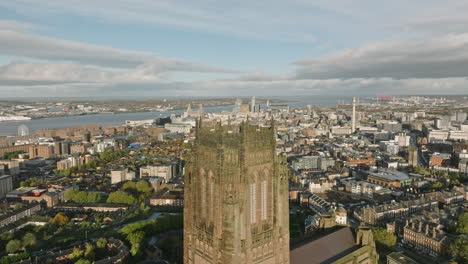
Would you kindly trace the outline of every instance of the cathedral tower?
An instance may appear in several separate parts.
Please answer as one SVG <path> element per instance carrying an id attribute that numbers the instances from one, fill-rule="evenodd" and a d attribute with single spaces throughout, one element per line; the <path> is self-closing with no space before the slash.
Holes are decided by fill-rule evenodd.
<path id="1" fill-rule="evenodd" d="M 288 193 L 288 172 L 286 160 L 275 155 L 275 134 L 273 125 L 269 127 L 264 127 L 245 124 L 223 126 L 219 123 L 211 124 L 199 122 L 197 126 L 197 134 L 194 148 L 187 165 L 185 177 L 184 240 L 184 264 L 210 263 L 214 264 L 261 263 L 270 264 L 289 263 L 289 224 Z"/>

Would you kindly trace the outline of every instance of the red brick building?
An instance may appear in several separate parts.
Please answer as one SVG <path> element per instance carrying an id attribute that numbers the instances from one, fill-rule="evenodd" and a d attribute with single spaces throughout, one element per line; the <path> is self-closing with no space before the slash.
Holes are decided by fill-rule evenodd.
<path id="1" fill-rule="evenodd" d="M 184 203 L 184 196 L 183 191 L 172 191 L 167 188 L 164 188 L 159 191 L 152 197 L 150 199 L 150 204 L 154 206 L 168 206 L 179 207 L 183 207 Z"/>
<path id="2" fill-rule="evenodd" d="M 445 254 L 447 249 L 448 239 L 444 232 L 441 230 L 439 230 L 437 224 L 431 223 L 426 223 L 422 221 L 418 220 L 407 220 L 406 224 L 404 228 L 403 238 L 403 242 L 417 249 L 425 252 L 432 256 L 439 256 Z"/>

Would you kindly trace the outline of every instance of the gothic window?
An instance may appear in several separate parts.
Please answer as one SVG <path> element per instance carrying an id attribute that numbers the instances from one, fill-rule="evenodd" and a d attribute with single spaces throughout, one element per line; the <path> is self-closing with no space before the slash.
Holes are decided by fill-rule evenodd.
<path id="1" fill-rule="evenodd" d="M 206 184 L 207 186 L 206 178 L 206 174 L 204 170 L 202 169 L 200 169 L 200 180 L 201 178 L 200 187 L 200 198 L 201 215 L 203 219 L 206 219 L 206 205 L 207 199 Z"/>
<path id="2" fill-rule="evenodd" d="M 261 183 L 261 220 L 266 220 L 267 218 L 267 181 L 264 179 Z"/>
<path id="3" fill-rule="evenodd" d="M 208 218 L 214 221 L 214 195 L 214 179 L 213 172 L 210 170 L 208 173 L 208 200 L 209 198 L 208 205 L 208 209 L 209 211 Z"/>
<path id="4" fill-rule="evenodd" d="M 250 206 L 251 224 L 257 223 L 256 222 L 256 202 L 257 204 L 256 197 L 256 182 L 252 182 L 254 183 L 250 184 L 250 198 L 251 202 Z"/>

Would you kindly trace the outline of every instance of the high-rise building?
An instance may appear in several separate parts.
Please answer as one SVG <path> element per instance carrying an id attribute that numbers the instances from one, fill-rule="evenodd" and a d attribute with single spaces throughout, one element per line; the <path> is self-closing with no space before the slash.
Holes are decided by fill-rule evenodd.
<path id="1" fill-rule="evenodd" d="M 112 184 L 116 184 L 121 182 L 124 181 L 133 180 L 135 177 L 135 172 L 127 170 L 129 169 L 127 168 L 119 168 L 121 169 L 116 169 L 111 171 L 111 182 Z"/>
<path id="2" fill-rule="evenodd" d="M 310 105 L 307 105 L 307 115 L 311 116 L 312 114 L 312 105 L 308 104 Z"/>
<path id="3" fill-rule="evenodd" d="M 256 99 L 254 95 L 251 100 L 250 107 L 250 112 L 260 112 L 260 105 L 256 103 Z"/>
<path id="4" fill-rule="evenodd" d="M 289 263 L 288 172 L 285 159 L 275 156 L 275 137 L 274 126 L 264 127 L 245 124 L 221 126 L 221 123 L 212 124 L 198 123 L 195 146 L 188 160 L 185 177 L 184 240 L 184 264 L 215 263 L 229 264 L 234 263 Z"/>
<path id="5" fill-rule="evenodd" d="M 356 97 L 353 97 L 352 106 L 352 131 L 350 132 L 354 133 L 356 130 Z"/>
<path id="6" fill-rule="evenodd" d="M 408 163 L 409 165 L 414 167 L 418 166 L 418 149 L 414 147 L 410 147 L 409 149 L 408 147 Z"/>

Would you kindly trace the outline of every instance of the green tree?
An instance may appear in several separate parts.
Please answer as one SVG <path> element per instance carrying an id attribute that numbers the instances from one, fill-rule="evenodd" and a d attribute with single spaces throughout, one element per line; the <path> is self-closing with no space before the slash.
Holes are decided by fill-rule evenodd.
<path id="1" fill-rule="evenodd" d="M 96 247 L 100 249 L 106 248 L 106 247 L 108 243 L 107 239 L 102 237 L 101 238 L 100 237 L 96 243 Z"/>
<path id="2" fill-rule="evenodd" d="M 79 259 L 79 260 L 74 263 L 77 264 L 91 264 L 91 261 L 90 261 L 86 259 Z"/>
<path id="3" fill-rule="evenodd" d="M 78 192 L 75 197 L 75 200 L 73 200 L 77 203 L 81 203 L 79 204 L 85 203 L 87 202 L 87 198 L 88 196 L 86 192 Z"/>
<path id="4" fill-rule="evenodd" d="M 101 201 L 102 199 L 102 195 L 98 194 L 100 193 L 93 192 L 89 192 L 88 194 L 87 192 L 87 203 L 97 203 Z"/>
<path id="5" fill-rule="evenodd" d="M 449 253 L 454 257 L 461 263 L 468 263 L 468 236 L 464 236 L 460 238 L 451 243 L 449 247 Z"/>
<path id="6" fill-rule="evenodd" d="M 74 189 L 71 189 L 67 190 L 64 194 L 64 200 L 69 201 L 74 201 L 76 196 L 79 191 L 78 191 Z"/>
<path id="7" fill-rule="evenodd" d="M 411 172 L 416 174 L 425 175 L 430 175 L 430 172 L 426 169 L 425 168 L 416 166 L 417 167 L 412 167 L 410 171 Z"/>
<path id="8" fill-rule="evenodd" d="M 7 244 L 5 249 L 7 253 L 14 253 L 22 249 L 22 246 L 21 241 L 14 239 L 16 240 L 10 240 Z"/>
<path id="9" fill-rule="evenodd" d="M 142 231 L 137 231 L 139 232 L 132 233 L 127 236 L 127 240 L 128 240 L 131 246 L 130 253 L 133 255 L 131 256 L 136 256 L 140 251 L 141 245 L 143 240 L 145 236 L 145 233 Z"/>
<path id="10" fill-rule="evenodd" d="M 24 181 L 20 182 L 20 187 L 35 187 L 44 185 L 47 183 L 44 180 L 38 179 L 34 177 L 32 178 L 30 178 Z"/>
<path id="11" fill-rule="evenodd" d="M 468 213 L 463 213 L 459 215 L 457 223 L 456 232 L 460 234 L 468 234 Z"/>
<path id="12" fill-rule="evenodd" d="M 26 252 L 22 252 L 13 255 L 5 256 L 0 259 L 0 264 L 7 264 L 19 262 L 19 261 L 28 259 L 29 258 L 29 254 Z"/>
<path id="13" fill-rule="evenodd" d="M 133 204 L 137 202 L 137 200 L 132 196 L 125 192 L 121 191 L 111 192 L 107 199 L 107 203 L 112 203 L 129 204 Z"/>
<path id="14" fill-rule="evenodd" d="M 82 204 L 85 203 L 96 203 L 102 200 L 102 196 L 98 193 L 94 192 L 85 192 L 79 191 L 72 189 L 69 190 L 64 193 L 64 199 L 68 201 L 73 201 L 73 202 Z"/>
<path id="15" fill-rule="evenodd" d="M 393 234 L 386 231 L 386 229 L 382 228 L 377 228 L 372 230 L 374 238 L 378 245 L 382 245 L 387 247 L 392 248 L 396 245 L 397 237 Z"/>
<path id="16" fill-rule="evenodd" d="M 130 181 L 126 182 L 125 182 L 122 187 L 122 190 L 128 192 L 135 192 L 137 189 L 136 184 L 134 182 Z"/>
<path id="17" fill-rule="evenodd" d="M 146 195 L 147 195 L 151 194 L 152 190 L 153 190 L 147 182 L 143 180 L 139 181 L 138 181 L 136 185 L 136 189 L 137 191 Z"/>
<path id="18" fill-rule="evenodd" d="M 70 259 L 76 261 L 82 258 L 84 254 L 84 250 L 80 249 L 82 248 L 76 247 L 73 250 L 73 251 L 69 256 Z"/>
<path id="19" fill-rule="evenodd" d="M 87 243 L 85 249 L 84 256 L 88 259 L 89 259 L 93 260 L 95 256 L 95 251 L 94 253 L 95 248 L 93 244 Z"/>
<path id="20" fill-rule="evenodd" d="M 23 236 L 22 243 L 23 247 L 34 247 L 36 245 L 37 241 L 36 236 L 32 233 L 27 233 Z"/>
<path id="21" fill-rule="evenodd" d="M 14 152 L 8 152 L 4 154 L 3 158 L 9 160 L 18 158 L 19 154 L 23 154 L 27 152 L 21 151 L 16 151 Z"/>

